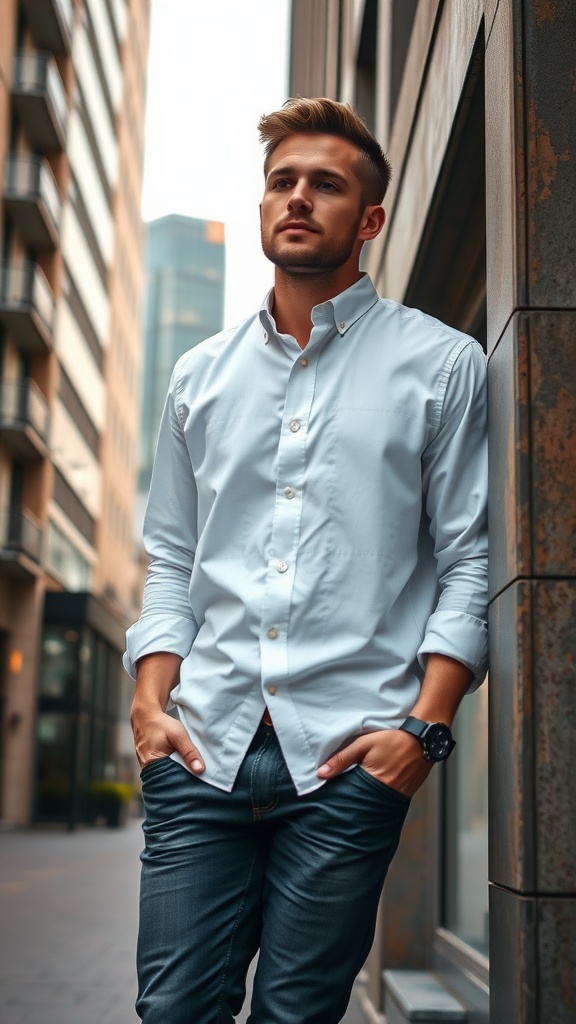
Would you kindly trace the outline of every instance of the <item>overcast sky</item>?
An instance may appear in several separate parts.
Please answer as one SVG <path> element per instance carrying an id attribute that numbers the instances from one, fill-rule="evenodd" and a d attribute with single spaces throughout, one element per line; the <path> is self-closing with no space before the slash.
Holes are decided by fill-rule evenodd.
<path id="1" fill-rule="evenodd" d="M 262 153 L 257 134 L 259 116 L 279 107 L 287 97 L 287 65 L 289 0 L 152 0 L 142 213 L 145 221 L 172 213 L 224 221 L 226 226 L 226 295 L 225 324 L 229 327 L 254 311 L 272 282 L 272 269 L 260 251 L 258 208 L 263 186 Z"/>

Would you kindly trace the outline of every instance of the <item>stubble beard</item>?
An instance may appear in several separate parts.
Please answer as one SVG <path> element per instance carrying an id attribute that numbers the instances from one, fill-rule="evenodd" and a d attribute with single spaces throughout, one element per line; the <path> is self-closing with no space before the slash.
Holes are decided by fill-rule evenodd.
<path id="1" fill-rule="evenodd" d="M 351 229 L 348 235 L 341 243 L 326 247 L 315 252 L 299 251 L 296 245 L 286 251 L 282 242 L 282 236 L 270 232 L 266 233 L 261 228 L 261 242 L 264 255 L 279 269 L 289 276 L 308 276 L 329 274 L 337 270 L 347 262 L 354 251 L 360 219 Z"/>

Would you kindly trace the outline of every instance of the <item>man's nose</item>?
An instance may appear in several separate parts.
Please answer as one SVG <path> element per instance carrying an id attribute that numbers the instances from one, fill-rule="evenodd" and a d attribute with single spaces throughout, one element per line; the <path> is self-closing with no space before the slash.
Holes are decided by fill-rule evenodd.
<path id="1" fill-rule="evenodd" d="M 288 208 L 292 210 L 303 209 L 309 212 L 312 210 L 313 204 L 309 189 L 305 182 L 298 182 L 290 194 L 288 200 Z"/>

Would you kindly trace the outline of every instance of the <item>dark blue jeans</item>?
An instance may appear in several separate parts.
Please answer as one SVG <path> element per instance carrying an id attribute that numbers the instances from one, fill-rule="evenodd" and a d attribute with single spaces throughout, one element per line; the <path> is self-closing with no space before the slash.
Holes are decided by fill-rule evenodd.
<path id="1" fill-rule="evenodd" d="M 397 846 L 409 800 L 358 767 L 331 780 L 310 795 L 297 796 L 273 729 L 261 724 L 250 747 L 231 793 L 220 791 L 193 776 L 167 756 L 142 769 L 145 847 L 142 857 L 141 912 L 138 951 L 139 992 L 136 1007 L 144 1024 L 230 1024 L 243 1006 L 247 968 L 259 949 L 249 1024 L 336 1024 L 345 1013 L 354 980 L 372 944 L 378 903 L 386 872 Z"/>

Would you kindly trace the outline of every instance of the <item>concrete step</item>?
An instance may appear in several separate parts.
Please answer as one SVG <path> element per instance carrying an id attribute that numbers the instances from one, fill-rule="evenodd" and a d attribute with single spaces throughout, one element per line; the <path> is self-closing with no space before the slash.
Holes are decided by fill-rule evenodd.
<path id="1" fill-rule="evenodd" d="M 404 970 L 385 970 L 383 974 L 384 986 L 384 1008 L 387 1024 L 408 1024 L 408 1022 L 419 1022 L 419 1024 L 465 1024 L 467 1017 L 466 1009 L 449 993 L 434 975 L 426 971 Z"/>

